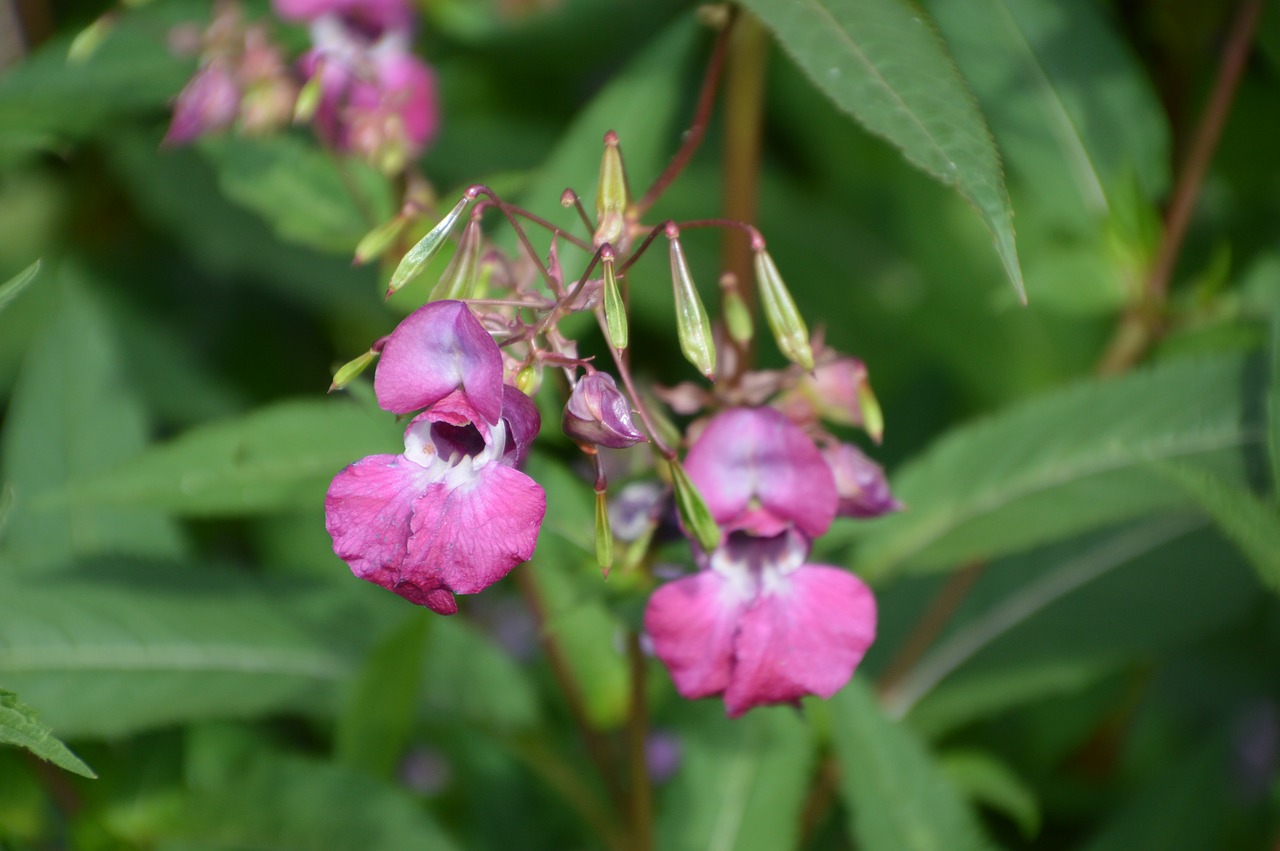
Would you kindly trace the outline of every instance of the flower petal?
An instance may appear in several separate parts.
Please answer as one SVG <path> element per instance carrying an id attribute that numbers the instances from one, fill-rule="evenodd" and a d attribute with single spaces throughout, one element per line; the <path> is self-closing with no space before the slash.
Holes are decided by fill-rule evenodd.
<path id="1" fill-rule="evenodd" d="M 773 408 L 735 408 L 719 414 L 709 422 L 691 448 L 685 462 L 685 470 L 698 487 L 714 518 L 723 525 L 764 535 L 777 534 L 789 521 L 812 538 L 825 532 L 835 516 L 838 499 L 833 473 L 808 435 Z M 754 498 L 763 510 L 746 511 Z"/>
<path id="2" fill-rule="evenodd" d="M 348 466 L 335 477 L 330 486 L 325 501 L 326 527 L 333 540 L 334 552 L 348 564 L 355 575 L 396 592 L 405 560 L 414 500 L 430 485 L 424 468 L 398 455 L 375 455 L 360 460 Z"/>
<path id="3" fill-rule="evenodd" d="M 383 348 L 375 377 L 375 391 L 381 407 L 398 415 L 431 406 L 461 386 L 471 405 L 491 424 L 497 424 L 502 411 L 502 360 L 497 345 L 464 303 L 457 301 L 440 301 L 427 304 L 406 317 L 392 333 Z"/>
<path id="4" fill-rule="evenodd" d="M 454 606 L 450 592 L 477 593 L 497 581 L 533 554 L 546 506 L 545 493 L 531 478 L 513 468 L 491 462 L 475 473 L 472 480 L 451 487 L 443 483 L 430 486 L 414 503 L 403 582 L 415 587 L 429 608 L 445 614 L 442 605 Z"/>
<path id="5" fill-rule="evenodd" d="M 696 574 L 663 585 L 652 594 L 644 617 L 645 629 L 652 640 L 655 654 L 666 665 L 680 694 L 687 698 L 694 699 L 720 694 L 729 687 L 733 669 L 734 637 L 740 615 L 747 602 L 739 588 L 716 571 L 704 570 Z"/>
<path id="6" fill-rule="evenodd" d="M 729 716 L 735 717 L 757 705 L 794 701 L 810 693 L 828 698 L 845 685 L 876 635 L 876 603 L 870 590 L 854 574 L 829 566 L 803 565 L 771 588 L 766 588 L 740 620 L 735 646 L 736 664 L 724 698 Z"/>
<path id="7" fill-rule="evenodd" d="M 507 443 L 504 454 L 504 463 L 518 467 L 525 459 L 530 445 L 539 432 L 541 423 L 540 414 L 535 403 L 521 391 L 508 385 L 504 385 L 502 418 L 507 424 Z"/>

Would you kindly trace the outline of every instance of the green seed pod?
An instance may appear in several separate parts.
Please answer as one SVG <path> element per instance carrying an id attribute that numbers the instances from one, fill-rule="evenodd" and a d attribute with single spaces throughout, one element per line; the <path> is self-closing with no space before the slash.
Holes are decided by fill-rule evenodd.
<path id="1" fill-rule="evenodd" d="M 678 238 L 678 230 L 673 226 L 668 226 L 667 235 L 670 241 L 670 257 L 675 299 L 678 336 L 682 353 L 701 372 L 710 379 L 714 379 L 716 355 L 709 319 L 696 289 L 683 251 Z"/>
<path id="2" fill-rule="evenodd" d="M 429 295 L 428 302 L 447 299 L 466 299 L 474 296 L 480 255 L 481 237 L 479 222 L 473 218 L 464 229 L 458 248 L 438 282 Z"/>
<path id="3" fill-rule="evenodd" d="M 379 225 L 365 235 L 358 244 L 355 250 L 354 261 L 355 265 L 363 265 L 381 256 L 391 245 L 403 230 L 407 223 L 407 219 L 400 214 Z"/>
<path id="4" fill-rule="evenodd" d="M 755 252 L 754 264 L 763 310 L 780 350 L 788 359 L 810 371 L 814 368 L 814 361 L 807 327 L 797 308 L 770 255 L 762 248 Z"/>
<path id="5" fill-rule="evenodd" d="M 622 350 L 628 346 L 628 320 L 614 269 L 614 261 L 611 254 L 603 260 L 604 274 L 604 308 L 609 339 L 610 343 L 617 349 Z"/>
<path id="6" fill-rule="evenodd" d="M 602 491 L 596 491 L 595 514 L 595 541 L 597 562 L 604 572 L 606 578 L 613 563 L 614 557 L 613 549 L 614 541 L 607 508 L 606 494 Z"/>
<path id="7" fill-rule="evenodd" d="M 472 199 L 465 195 L 447 215 L 406 254 L 392 275 L 387 293 L 388 297 L 415 278 L 439 250 Z"/>
<path id="8" fill-rule="evenodd" d="M 869 384 L 863 383 L 859 388 L 857 397 L 862 417 L 862 427 L 877 445 L 881 442 L 884 428 L 884 421 L 882 409 Z"/>
<path id="9" fill-rule="evenodd" d="M 597 220 L 593 243 L 596 248 L 607 243 L 617 244 L 625 232 L 625 213 L 628 203 L 628 196 L 625 172 L 617 136 L 612 130 L 605 135 L 605 149 L 602 159 L 597 192 Z"/>
<path id="10" fill-rule="evenodd" d="M 322 68 L 318 68 L 309 80 L 300 88 L 295 102 L 293 114 L 293 122 L 297 124 L 309 123 L 314 116 L 319 104 L 322 93 Z"/>
<path id="11" fill-rule="evenodd" d="M 687 531 L 691 533 L 704 551 L 710 552 L 720 545 L 720 530 L 696 487 L 688 477 L 679 461 L 674 459 L 669 462 L 679 516 Z"/>
<path id="12" fill-rule="evenodd" d="M 376 352 L 370 350 L 340 367 L 336 372 L 328 392 L 332 392 L 343 389 L 359 376 L 378 356 Z"/>
<path id="13" fill-rule="evenodd" d="M 750 311 L 735 285 L 723 288 L 722 306 L 724 319 L 730 338 L 740 345 L 745 345 L 752 340 L 754 333 L 754 325 Z"/>

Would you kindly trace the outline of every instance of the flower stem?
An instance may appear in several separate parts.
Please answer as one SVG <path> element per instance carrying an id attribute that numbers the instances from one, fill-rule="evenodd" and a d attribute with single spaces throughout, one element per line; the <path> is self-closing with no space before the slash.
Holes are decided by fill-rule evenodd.
<path id="1" fill-rule="evenodd" d="M 602 311 L 596 311 L 597 321 L 605 337 L 606 345 L 614 361 L 620 377 L 635 409 L 646 428 L 650 440 L 657 451 L 669 461 L 677 457 L 676 451 L 666 444 L 649 411 L 647 405 L 635 386 L 625 359 L 622 354 L 608 341 L 607 323 Z"/>
<path id="2" fill-rule="evenodd" d="M 1188 154 L 1180 169 L 1166 214 L 1164 230 L 1140 299 L 1121 319 L 1097 367 L 1099 374 L 1112 375 L 1123 373 L 1137 362 L 1160 336 L 1164 322 L 1164 305 L 1185 237 L 1206 176 L 1224 128 L 1261 20 L 1265 0 L 1243 0 L 1237 10 L 1209 100 L 1197 126 Z"/>
<path id="3" fill-rule="evenodd" d="M 592 725 L 587 714 L 583 695 L 558 642 L 547 626 L 546 610 L 537 587 L 528 570 L 520 570 L 515 573 L 520 590 L 538 627 L 537 634 L 540 645 L 590 758 L 596 767 L 618 813 L 627 813 L 627 799 L 619 783 L 613 754 L 608 742 Z"/>
<path id="4" fill-rule="evenodd" d="M 764 86 L 764 80 L 768 54 L 767 34 L 757 18 L 748 12 L 741 12 L 728 46 L 727 73 L 724 110 L 724 215 L 728 219 L 744 222 L 755 222 L 757 218 Z M 723 268 L 734 275 L 740 295 L 750 310 L 754 303 L 750 283 L 752 275 L 752 245 L 737 232 L 725 231 L 723 246 Z"/>
<path id="5" fill-rule="evenodd" d="M 653 846 L 652 823 L 652 792 L 647 759 L 647 742 L 649 730 L 646 685 L 647 667 L 638 632 L 631 632 L 628 637 L 627 653 L 630 669 L 631 697 L 627 728 L 627 743 L 629 760 L 632 837 L 634 851 L 651 851 Z"/>

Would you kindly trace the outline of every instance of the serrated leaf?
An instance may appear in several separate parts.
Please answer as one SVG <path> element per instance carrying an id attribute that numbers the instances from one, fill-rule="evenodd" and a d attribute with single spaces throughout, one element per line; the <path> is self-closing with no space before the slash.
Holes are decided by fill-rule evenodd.
<path id="1" fill-rule="evenodd" d="M 899 572 L 947 569 L 967 560 L 992 558 L 1187 501 L 1148 468 L 1151 463 L 1168 459 L 1192 460 L 1235 481 L 1241 476 L 1247 450 L 1262 441 L 1262 430 L 1248 397 L 1256 393 L 1256 363 L 1238 356 L 1196 361 L 1175 361 L 1113 381 L 1088 381 L 1022 404 L 987 420 L 953 430 L 900 472 L 890 474 L 894 493 L 909 509 L 891 517 L 840 528 L 861 538 L 854 562 L 858 571 L 880 580 Z"/>
<path id="2" fill-rule="evenodd" d="M 678 851 L 768 851 L 796 847 L 802 807 L 815 752 L 808 728 L 790 708 L 756 709 L 740 719 L 727 723 L 719 700 L 692 705 L 683 714 L 679 725 L 680 765 L 676 775 L 663 790 L 659 800 L 656 847 Z"/>
<path id="3" fill-rule="evenodd" d="M 375 168 L 352 158 L 340 159 L 290 134 L 267 138 L 225 137 L 201 141 L 199 150 L 215 165 L 223 191 L 232 199 L 263 217 L 280 237 L 321 250 L 350 255 L 372 226 L 390 217 L 394 211 L 389 182 Z"/>
<path id="4" fill-rule="evenodd" d="M 1258 497 L 1242 485 L 1229 483 L 1219 476 L 1184 464 L 1164 463 L 1153 467 L 1158 473 L 1180 488 L 1198 504 L 1247 558 L 1263 583 L 1274 591 L 1280 592 L 1280 509 Z"/>
<path id="5" fill-rule="evenodd" d="M 1026 300 L 1015 243 L 1011 209 L 998 153 L 977 104 L 931 24 L 916 7 L 904 0 L 745 0 L 744 5 L 757 14 L 818 89 L 872 132 L 895 144 L 910 162 L 955 189 L 977 209 L 992 234 L 1007 275 L 1019 297 Z"/>
<path id="6" fill-rule="evenodd" d="M 272 585 L 226 571 L 216 572 L 172 564 L 142 568 L 94 563 L 82 571 L 13 579 L 0 575 L 0 680 L 39 707 L 50 726 L 66 736 L 116 736 L 193 719 L 244 716 L 287 710 L 313 710 L 333 704 L 336 684 L 351 675 L 355 664 L 349 653 L 360 646 L 345 635 L 359 624 L 367 630 L 371 620 L 354 609 L 343 590 L 296 582 Z"/>
<path id="7" fill-rule="evenodd" d="M 863 851 L 973 851 L 994 847 L 982 834 L 976 817 L 938 767 L 922 742 L 904 725 L 890 721 L 881 710 L 872 691 L 857 677 L 829 702 L 831 730 L 841 769 L 840 793 L 851 815 L 851 836 Z"/>
<path id="8" fill-rule="evenodd" d="M 0 285 L 0 312 L 23 291 L 37 276 L 41 267 L 41 261 L 37 260 L 21 272 L 2 285 Z"/>
<path id="9" fill-rule="evenodd" d="M 2 452 L 4 477 L 15 498 L 4 541 L 4 551 L 25 568 L 38 569 L 54 566 L 78 556 L 117 553 L 166 557 L 180 554 L 183 544 L 174 524 L 158 512 L 117 505 L 72 506 L 53 497 L 136 455 L 148 441 L 148 419 L 130 383 L 116 335 L 84 272 L 64 267 L 59 274 L 59 311 L 52 324 L 39 335 L 27 353 L 4 425 Z"/>
<path id="10" fill-rule="evenodd" d="M 0 744 L 10 744 L 25 748 L 35 755 L 68 771 L 93 779 L 97 777 L 93 770 L 52 734 L 51 728 L 41 723 L 35 710 L 21 703 L 13 692 L 0 689 Z"/>
<path id="11" fill-rule="evenodd" d="M 377 451 L 397 452 L 402 448 L 393 435 L 398 430 L 391 418 L 365 410 L 342 399 L 282 402 L 233 419 L 197 427 L 164 444 L 154 446 L 133 460 L 73 489 L 70 495 L 73 505 L 129 505 L 159 507 L 173 514 L 199 516 L 231 516 L 321 505 L 329 482 L 344 466 Z"/>

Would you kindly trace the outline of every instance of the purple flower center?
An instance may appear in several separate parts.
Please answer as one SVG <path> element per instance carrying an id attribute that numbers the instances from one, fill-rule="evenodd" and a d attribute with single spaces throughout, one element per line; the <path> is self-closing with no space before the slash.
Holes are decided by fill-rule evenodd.
<path id="1" fill-rule="evenodd" d="M 728 580 L 727 587 L 741 600 L 753 599 L 759 595 L 784 592 L 788 586 L 787 576 L 802 566 L 808 551 L 808 542 L 800 532 L 790 528 L 775 536 L 758 536 L 745 531 L 732 531 L 725 539 L 723 544 L 710 555 L 709 566 Z"/>
<path id="2" fill-rule="evenodd" d="M 430 482 L 442 482 L 450 489 L 473 483 L 479 471 L 489 464 L 502 459 L 506 446 L 506 423 L 501 421 L 490 429 L 488 438 L 473 424 L 460 425 L 422 420 L 407 430 L 404 457 L 423 468 L 425 479 Z"/>

